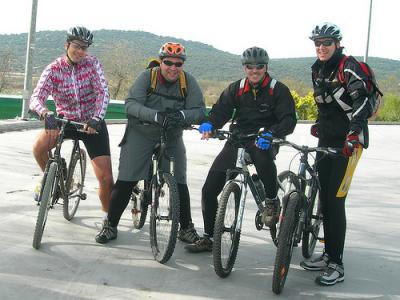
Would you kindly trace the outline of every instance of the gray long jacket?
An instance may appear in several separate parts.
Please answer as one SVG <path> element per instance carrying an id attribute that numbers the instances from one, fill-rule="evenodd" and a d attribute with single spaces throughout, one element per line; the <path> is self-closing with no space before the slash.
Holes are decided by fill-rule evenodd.
<path id="1" fill-rule="evenodd" d="M 172 83 L 167 82 L 160 76 L 158 76 L 156 88 L 150 96 L 147 96 L 150 85 L 150 74 L 151 70 L 147 69 L 140 74 L 131 88 L 125 103 L 125 107 L 128 119 L 125 137 L 126 139 L 121 148 L 118 180 L 127 181 L 135 181 L 145 179 L 148 173 L 153 149 L 159 140 L 161 132 L 160 126 L 155 123 L 155 117 L 157 112 L 169 109 L 180 110 L 184 113 L 186 122 L 190 124 L 198 124 L 204 119 L 205 113 L 204 97 L 198 84 L 194 77 L 186 72 L 187 90 L 187 94 L 186 99 L 182 99 L 179 81 Z M 176 129 L 167 142 L 167 154 L 175 158 L 175 173 L 178 183 L 186 183 L 186 151 L 182 137 L 182 129 Z M 170 99 L 171 96 L 179 99 Z M 167 166 L 163 167 L 167 170 Z"/>

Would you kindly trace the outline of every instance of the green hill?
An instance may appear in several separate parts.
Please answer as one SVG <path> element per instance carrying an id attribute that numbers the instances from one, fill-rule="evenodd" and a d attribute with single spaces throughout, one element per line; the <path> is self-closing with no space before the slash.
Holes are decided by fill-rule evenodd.
<path id="1" fill-rule="evenodd" d="M 178 41 L 184 44 L 187 50 L 188 60 L 185 69 L 201 80 L 214 81 L 229 81 L 237 79 L 243 76 L 239 56 L 215 48 L 209 45 L 198 42 L 182 40 L 171 37 L 159 36 L 147 32 L 139 31 L 101 30 L 95 32 L 95 41 L 89 52 L 99 57 L 105 66 L 106 73 L 110 72 L 113 65 L 122 64 L 130 69 L 133 74 L 137 74 L 143 67 L 148 58 L 156 56 L 160 45 L 167 41 Z M 34 58 L 34 74 L 39 75 L 43 68 L 55 58 L 64 53 L 65 31 L 43 31 L 36 33 L 36 38 Z M 310 87 L 310 67 L 315 59 L 314 57 L 304 58 L 270 59 L 270 72 L 275 78 L 283 80 L 289 78 L 295 82 L 301 82 Z M 0 60 L 3 55 L 8 52 L 12 54 L 11 72 L 23 72 L 25 65 L 25 57 L 27 38 L 27 33 L 23 34 L 14 34 L 0 35 Z M 375 71 L 378 80 L 383 80 L 390 77 L 400 78 L 400 61 L 381 58 L 371 57 L 369 63 Z"/>

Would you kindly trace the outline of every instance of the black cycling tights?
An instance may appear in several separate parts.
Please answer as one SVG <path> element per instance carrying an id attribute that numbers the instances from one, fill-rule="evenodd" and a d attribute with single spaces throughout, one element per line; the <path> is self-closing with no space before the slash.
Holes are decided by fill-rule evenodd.
<path id="1" fill-rule="evenodd" d="M 117 226 L 124 211 L 128 205 L 133 188 L 137 183 L 137 181 L 125 181 L 117 180 L 114 186 L 112 191 L 109 210 L 108 215 L 108 219 L 110 223 L 113 227 Z M 190 204 L 190 198 L 188 189 L 187 184 L 178 184 L 178 189 L 180 200 L 180 220 L 181 228 L 186 228 L 192 221 L 191 217 Z"/>
<path id="2" fill-rule="evenodd" d="M 338 264 L 342 264 L 342 260 L 345 241 L 346 225 L 345 202 L 346 196 L 342 197 L 337 197 L 337 193 L 345 174 L 348 162 L 348 159 L 343 157 L 325 157 L 318 162 L 318 169 L 321 188 L 320 197 L 322 206 L 325 247 L 325 251 L 329 256 L 332 261 Z"/>

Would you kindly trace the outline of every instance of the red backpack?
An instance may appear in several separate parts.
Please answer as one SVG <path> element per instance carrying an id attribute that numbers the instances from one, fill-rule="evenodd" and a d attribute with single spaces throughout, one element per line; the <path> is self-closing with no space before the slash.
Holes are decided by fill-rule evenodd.
<path id="1" fill-rule="evenodd" d="M 345 63 L 350 57 L 355 60 L 359 64 L 361 69 L 367 77 L 367 81 L 366 83 L 368 92 L 368 102 L 371 107 L 371 114 L 367 117 L 370 119 L 376 116 L 378 110 L 380 106 L 383 94 L 380 90 L 377 83 L 374 72 L 367 63 L 358 61 L 354 57 L 344 55 L 339 64 L 338 81 L 346 88 L 345 82 L 344 67 Z"/>

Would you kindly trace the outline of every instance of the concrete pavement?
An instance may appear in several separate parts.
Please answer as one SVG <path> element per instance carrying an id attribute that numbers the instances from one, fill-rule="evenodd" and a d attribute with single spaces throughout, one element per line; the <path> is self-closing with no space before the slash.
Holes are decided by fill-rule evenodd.
<path id="1" fill-rule="evenodd" d="M 0 299 L 217 299 L 268 299 L 278 297 L 282 299 L 400 299 L 400 288 L 398 283 L 400 275 L 400 190 L 400 162 L 398 147 L 400 143 L 400 126 L 381 126 L 370 126 L 371 148 L 365 151 L 357 169 L 347 201 L 347 237 L 344 260 L 346 281 L 333 287 L 319 287 L 314 282 L 315 273 L 304 271 L 298 265 L 301 260 L 301 249 L 295 249 L 291 267 L 283 293 L 275 297 L 271 290 L 275 248 L 267 231 L 257 231 L 254 225 L 255 205 L 248 199 L 239 250 L 234 270 L 228 278 L 220 279 L 213 270 L 212 255 L 208 253 L 194 255 L 185 252 L 183 243 L 177 242 L 175 251 L 170 261 L 164 266 L 154 261 L 149 244 L 149 227 L 147 223 L 141 231 L 133 229 L 128 209 L 124 214 L 120 223 L 118 239 L 106 245 L 95 244 L 94 237 L 100 229 L 101 219 L 100 205 L 96 195 L 96 182 L 89 166 L 85 190 L 89 198 L 82 202 L 74 219 L 70 222 L 63 219 L 61 206 L 50 211 L 40 250 L 33 249 L 31 243 L 38 210 L 32 199 L 32 190 L 41 175 L 31 153 L 31 147 L 38 130 L 6 132 L 0 134 L 0 241 Z M 193 221 L 201 234 L 203 226 L 201 212 L 200 191 L 211 162 L 222 146 L 220 140 L 200 141 L 197 132 L 185 132 L 187 151 Z M 109 125 L 115 178 L 117 174 L 119 151 L 117 145 L 123 134 L 124 125 Z M 294 134 L 287 138 L 298 143 L 315 144 L 315 139 L 309 136 L 309 125 L 299 123 Z M 277 160 L 278 170 L 287 169 L 293 153 L 288 149 L 282 148 Z"/>

